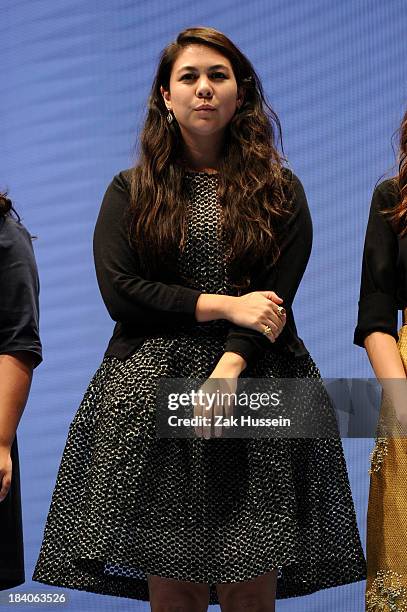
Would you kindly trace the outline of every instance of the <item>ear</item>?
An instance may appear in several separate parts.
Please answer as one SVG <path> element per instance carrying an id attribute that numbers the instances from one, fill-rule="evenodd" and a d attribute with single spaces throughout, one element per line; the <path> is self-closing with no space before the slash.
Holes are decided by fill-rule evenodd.
<path id="1" fill-rule="evenodd" d="M 168 105 L 167 102 L 170 102 L 170 93 L 169 91 L 165 91 L 163 87 L 161 85 L 160 87 L 160 91 L 166 104 L 167 109 L 171 109 L 171 105 Z"/>

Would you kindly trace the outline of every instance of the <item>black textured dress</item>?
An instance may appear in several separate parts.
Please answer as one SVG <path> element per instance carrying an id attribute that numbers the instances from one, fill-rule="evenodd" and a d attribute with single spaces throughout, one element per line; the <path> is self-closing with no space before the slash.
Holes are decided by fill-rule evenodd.
<path id="1" fill-rule="evenodd" d="M 365 562 L 360 542 L 342 448 L 340 440 L 306 439 L 166 439 L 155 437 L 156 390 L 158 378 L 207 378 L 222 354 L 229 325 L 223 319 L 147 338 L 131 357 L 123 360 L 107 355 L 93 377 L 70 427 L 33 580 L 48 584 L 149 601 L 147 574 L 210 584 L 210 604 L 218 603 L 215 584 L 248 580 L 279 567 L 277 598 L 305 595 L 321 589 L 365 579 Z M 230 293 L 221 246 L 217 238 L 219 210 L 216 192 L 217 176 L 200 172 L 187 174 L 191 194 L 187 243 L 179 262 L 180 272 L 194 280 L 194 286 L 207 293 Z M 288 351 L 270 352 L 243 373 L 249 377 L 319 378 L 321 374 L 310 356 L 295 357 Z"/>

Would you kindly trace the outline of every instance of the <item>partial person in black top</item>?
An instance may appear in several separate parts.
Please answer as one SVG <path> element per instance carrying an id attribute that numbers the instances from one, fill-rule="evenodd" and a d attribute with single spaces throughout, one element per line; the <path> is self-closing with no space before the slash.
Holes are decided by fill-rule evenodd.
<path id="1" fill-rule="evenodd" d="M 374 190 L 367 227 L 363 255 L 358 320 L 354 335 L 354 343 L 365 348 L 375 374 L 383 387 L 383 391 L 375 445 L 371 459 L 369 499 L 367 517 L 367 547 L 366 611 L 395 610 L 407 609 L 407 379 L 407 111 L 399 128 L 399 166 L 397 175 L 380 183 Z M 398 310 L 403 310 L 403 325 L 398 329 Z"/>
<path id="2" fill-rule="evenodd" d="M 39 334 L 39 312 L 38 300 L 39 286 L 38 275 L 30 235 L 20 221 L 18 215 L 12 216 L 11 202 L 4 194 L 0 194 L 0 590 L 8 589 L 23 583 L 25 579 L 18 448 L 16 430 L 28 398 L 32 377 L 32 371 L 42 361 L 42 352 Z"/>
<path id="3" fill-rule="evenodd" d="M 366 349 L 370 361 L 377 378 L 383 381 L 394 379 L 406 379 L 406 373 L 397 343 L 400 339 L 398 329 L 398 311 L 407 309 L 407 112 L 400 127 L 399 170 L 397 175 L 380 183 L 375 189 L 372 198 L 364 245 L 362 264 L 358 319 L 354 334 L 354 343 Z M 407 427 L 407 406 L 397 400 L 395 407 L 400 424 Z M 405 323 L 406 312 L 403 312 L 403 323 Z M 400 385 L 394 385 L 394 390 Z"/>
<path id="4" fill-rule="evenodd" d="M 234 611 L 246 603 L 266 612 L 274 611 L 276 597 L 290 597 L 364 579 L 365 565 L 340 439 L 273 439 L 223 438 L 201 430 L 191 439 L 168 439 L 156 434 L 157 386 L 159 379 L 204 380 L 204 385 L 220 378 L 233 393 L 239 376 L 258 379 L 315 379 L 321 392 L 316 402 L 305 388 L 297 408 L 299 419 L 322 409 L 330 421 L 333 411 L 316 365 L 297 334 L 291 308 L 311 252 L 312 222 L 301 181 L 285 167 L 276 142 L 277 117 L 265 100 L 261 83 L 250 61 L 224 34 L 210 27 L 184 29 L 163 51 L 151 91 L 141 142 L 141 155 L 135 167 L 118 173 L 107 188 L 95 227 L 94 248 L 96 274 L 103 299 L 116 327 L 101 365 L 93 377 L 72 422 L 60 466 L 33 581 L 150 601 L 153 610 L 183 609 L 187 612 L 204 612 L 209 604 L 220 603 L 223 612 Z M 224 404 L 205 414 L 223 416 Z"/>
<path id="5" fill-rule="evenodd" d="M 372 333 L 379 332 L 390 337 L 376 336 L 376 341 L 380 338 L 385 342 L 386 346 L 377 346 L 377 354 L 381 353 L 382 348 L 385 352 L 387 347 L 392 347 L 396 351 L 395 344 L 398 340 L 398 311 L 404 309 L 407 305 L 407 242 L 403 237 L 398 235 L 386 211 L 390 210 L 395 211 L 401 200 L 401 193 L 396 178 L 383 180 L 375 189 L 372 198 L 364 245 L 357 326 L 354 333 L 354 344 L 366 348 L 365 341 Z M 398 363 L 399 358 L 398 351 L 392 353 Z"/>

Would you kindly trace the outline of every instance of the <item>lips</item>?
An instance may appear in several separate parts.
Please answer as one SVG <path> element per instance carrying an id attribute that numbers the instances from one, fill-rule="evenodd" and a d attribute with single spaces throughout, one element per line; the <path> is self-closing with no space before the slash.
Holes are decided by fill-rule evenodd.
<path id="1" fill-rule="evenodd" d="M 194 109 L 197 111 L 201 110 L 212 111 L 216 110 L 214 109 L 216 108 L 210 105 L 201 105 L 197 107 Z"/>

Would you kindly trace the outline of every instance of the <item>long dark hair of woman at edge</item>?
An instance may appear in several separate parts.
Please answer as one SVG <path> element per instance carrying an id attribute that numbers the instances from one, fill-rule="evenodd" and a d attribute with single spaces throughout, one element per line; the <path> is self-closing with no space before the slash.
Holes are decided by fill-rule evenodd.
<path id="1" fill-rule="evenodd" d="M 12 202 L 7 196 L 7 192 L 0 192 L 0 218 L 13 214 L 19 222 L 21 220 L 17 212 L 13 206 Z"/>
<path id="2" fill-rule="evenodd" d="M 183 49 L 190 44 L 209 44 L 230 60 L 238 86 L 245 87 L 244 100 L 226 128 L 223 151 L 219 168 L 218 196 L 222 203 L 224 236 L 226 240 L 231 277 L 236 288 L 246 288 L 248 283 L 248 271 L 266 258 L 269 265 L 271 253 L 276 260 L 279 254 L 278 243 L 278 227 L 290 205 L 290 186 L 282 171 L 283 158 L 277 150 L 276 141 L 282 141 L 279 119 L 266 101 L 260 80 L 251 63 L 234 44 L 217 31 L 210 28 L 192 28 L 184 31 L 162 54 L 150 95 L 149 108 L 140 140 L 141 155 L 132 177 L 131 192 L 133 218 L 130 223 L 130 239 L 136 244 L 140 265 L 145 272 L 151 273 L 158 268 L 159 260 L 173 259 L 178 245 L 182 249 L 185 239 L 186 194 L 183 188 L 182 139 L 177 121 L 173 121 L 168 130 L 167 112 L 159 86 L 168 90 L 172 66 Z"/>
<path id="3" fill-rule="evenodd" d="M 407 234 L 407 110 L 404 115 L 399 129 L 398 172 L 394 178 L 396 184 L 400 194 L 399 203 L 393 208 L 383 210 L 383 214 L 387 215 L 400 239 Z"/>

